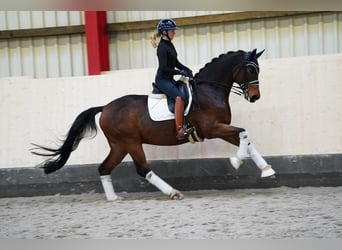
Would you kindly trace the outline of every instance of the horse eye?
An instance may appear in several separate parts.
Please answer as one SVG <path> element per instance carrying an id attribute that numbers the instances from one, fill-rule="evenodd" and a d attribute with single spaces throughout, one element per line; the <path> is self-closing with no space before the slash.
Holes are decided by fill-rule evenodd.
<path id="1" fill-rule="evenodd" d="M 258 72 L 256 68 L 251 66 L 246 67 L 248 68 L 250 73 L 257 74 L 258 74 Z"/>

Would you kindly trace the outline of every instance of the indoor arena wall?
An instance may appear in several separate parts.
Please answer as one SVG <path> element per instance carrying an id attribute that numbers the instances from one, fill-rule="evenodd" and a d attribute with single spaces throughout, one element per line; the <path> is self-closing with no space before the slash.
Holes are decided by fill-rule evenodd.
<path id="1" fill-rule="evenodd" d="M 342 54 L 329 55 L 259 60 L 261 70 L 260 81 L 261 99 L 255 103 L 249 103 L 239 96 L 232 94 L 230 98 L 232 113 L 232 125 L 244 128 L 248 130 L 254 144 L 262 155 L 269 156 L 330 154 L 342 153 L 342 87 L 339 77 L 342 67 Z M 104 105 L 114 99 L 127 94 L 149 94 L 156 68 L 112 71 L 98 76 L 88 76 L 53 78 L 9 77 L 0 79 L 0 114 L 0 168 L 34 167 L 44 159 L 30 154 L 31 142 L 47 146 L 56 146 L 67 132 L 77 115 L 89 107 Z M 237 147 L 217 139 L 200 143 L 169 147 L 144 145 L 148 160 L 176 159 L 217 158 L 228 157 L 236 153 Z M 100 129 L 95 139 L 82 141 L 77 150 L 73 152 L 67 164 L 91 164 L 100 163 L 106 156 L 109 150 L 106 140 Z M 202 66 L 192 65 L 194 73 Z M 128 155 L 124 161 L 132 160 Z"/>

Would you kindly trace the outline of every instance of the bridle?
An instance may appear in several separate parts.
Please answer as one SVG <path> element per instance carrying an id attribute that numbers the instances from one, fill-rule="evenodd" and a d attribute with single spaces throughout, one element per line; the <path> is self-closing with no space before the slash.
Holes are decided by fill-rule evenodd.
<path id="1" fill-rule="evenodd" d="M 240 84 L 238 85 L 240 86 L 232 86 L 232 92 L 238 95 L 242 95 L 242 93 L 247 100 L 249 95 L 248 93 L 248 90 L 249 86 L 258 85 L 259 85 L 259 81 L 258 79 L 250 81 L 247 81 L 247 74 L 245 70 L 244 75 L 244 82 Z M 257 75 L 259 75 L 260 69 L 257 63 L 256 63 L 252 61 L 246 61 L 245 63 L 240 66 L 236 74 L 234 74 L 235 69 L 233 69 L 233 78 L 235 78 L 234 76 L 238 75 L 243 68 L 247 69 L 248 67 L 252 67 L 255 71 Z M 236 67 L 239 66 L 238 64 Z"/>
<path id="2" fill-rule="evenodd" d="M 258 79 L 250 81 L 247 81 L 247 74 L 245 70 L 244 77 L 244 82 L 240 84 L 238 82 L 238 86 L 234 86 L 235 81 L 231 87 L 231 92 L 238 95 L 244 95 L 245 98 L 248 99 L 248 90 L 249 86 L 255 85 L 259 85 L 259 81 Z M 246 61 L 237 65 L 233 68 L 233 78 L 235 78 L 234 76 L 238 75 L 242 69 L 247 69 L 248 67 L 252 67 L 259 76 L 259 74 L 260 70 L 258 64 L 252 61 Z M 197 79 L 193 78 L 194 86 L 201 83 L 209 83 L 217 87 L 229 90 L 230 88 L 226 83 L 220 82 L 212 81 L 201 79 Z M 235 68 L 239 67 L 237 72 L 235 73 L 234 73 L 237 69 Z"/>

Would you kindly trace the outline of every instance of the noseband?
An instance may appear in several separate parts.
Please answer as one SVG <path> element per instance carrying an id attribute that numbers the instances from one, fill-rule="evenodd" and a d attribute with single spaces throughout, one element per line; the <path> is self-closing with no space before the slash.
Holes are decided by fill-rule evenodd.
<path id="1" fill-rule="evenodd" d="M 247 88 L 251 85 L 257 85 L 259 84 L 259 80 L 252 80 L 254 81 L 245 82 L 241 84 L 240 85 L 242 90 L 248 89 Z M 258 65 L 255 63 L 251 61 L 250 61 L 245 64 L 246 69 L 247 68 L 250 67 L 254 68 L 255 72 L 256 72 L 258 76 L 260 71 L 260 70 Z M 244 77 L 246 80 L 247 76 L 246 73 L 245 73 Z M 240 71 L 242 67 L 239 69 L 239 73 Z"/>
<path id="2" fill-rule="evenodd" d="M 247 74 L 245 70 L 244 77 L 244 82 L 240 84 L 237 86 L 232 85 L 232 92 L 238 95 L 242 95 L 243 94 L 247 100 L 248 94 L 248 90 L 249 86 L 255 85 L 259 85 L 259 81 L 258 79 L 250 81 L 247 81 Z M 250 61 L 245 62 L 247 63 L 241 65 L 239 68 L 238 72 L 234 75 L 238 75 L 243 68 L 245 68 L 252 67 L 259 76 L 259 74 L 260 70 L 258 65 L 254 62 Z"/>

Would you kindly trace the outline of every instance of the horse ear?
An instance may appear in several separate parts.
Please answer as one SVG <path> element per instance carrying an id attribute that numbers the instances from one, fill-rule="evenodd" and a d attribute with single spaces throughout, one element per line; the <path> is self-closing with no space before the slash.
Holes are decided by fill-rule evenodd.
<path id="1" fill-rule="evenodd" d="M 258 58 L 264 53 L 265 49 L 261 51 L 256 54 L 256 58 Z"/>
<path id="2" fill-rule="evenodd" d="M 255 57 L 256 55 L 257 49 L 255 49 L 251 52 L 250 56 L 250 60 L 254 60 L 252 59 L 257 58 Z"/>

